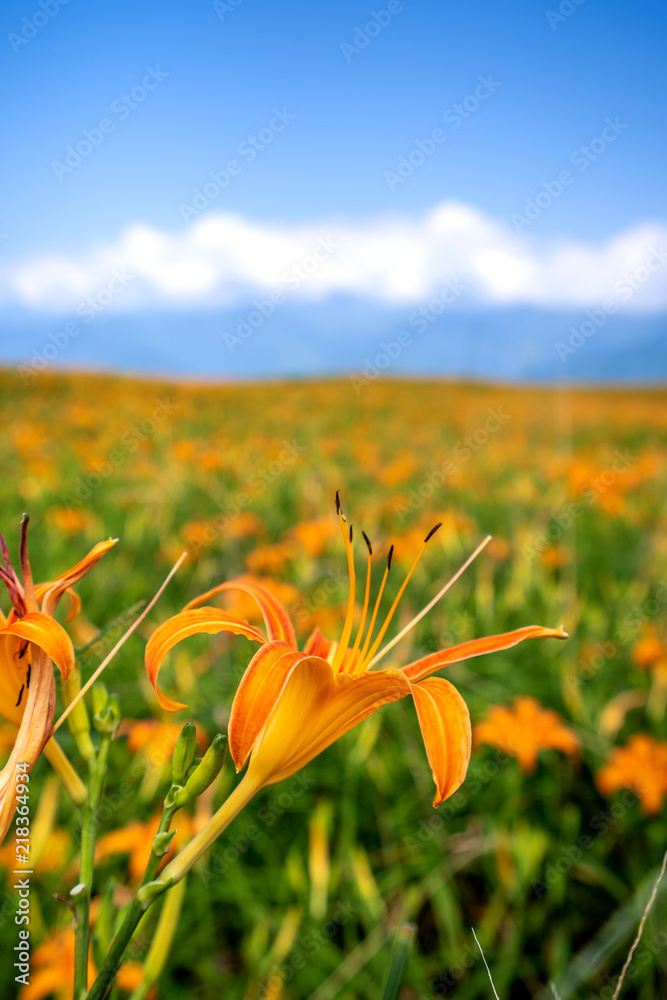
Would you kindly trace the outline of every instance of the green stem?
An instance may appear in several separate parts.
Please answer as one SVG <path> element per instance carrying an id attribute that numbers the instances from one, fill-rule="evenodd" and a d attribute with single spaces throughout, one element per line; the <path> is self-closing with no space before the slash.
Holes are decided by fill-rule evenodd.
<path id="1" fill-rule="evenodd" d="M 98 974 L 89 993 L 83 995 L 86 1000 L 102 1000 L 107 994 L 114 981 L 123 959 L 124 952 L 129 944 L 139 922 L 145 911 L 145 907 L 141 905 L 135 895 L 121 926 L 114 938 L 110 948 L 104 965 Z M 152 851 L 142 880 L 140 888 L 149 882 L 153 881 L 157 873 L 162 857 Z M 177 810 L 176 805 L 164 807 L 157 834 L 167 832 L 174 814 Z"/>
<path id="2" fill-rule="evenodd" d="M 102 734 L 99 751 L 95 758 L 90 761 L 90 774 L 87 798 L 82 807 L 82 827 L 79 881 L 84 887 L 75 899 L 76 910 L 74 996 L 76 1000 L 85 998 L 87 990 L 87 974 L 90 932 L 90 908 L 94 871 L 94 857 L 98 820 L 98 812 L 106 771 L 111 738 L 108 734 Z"/>

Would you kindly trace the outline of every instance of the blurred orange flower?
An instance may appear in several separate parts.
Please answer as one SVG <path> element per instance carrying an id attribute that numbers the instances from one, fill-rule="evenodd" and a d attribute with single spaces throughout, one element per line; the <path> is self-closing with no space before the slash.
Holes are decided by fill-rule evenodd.
<path id="1" fill-rule="evenodd" d="M 630 738 L 626 746 L 614 748 L 611 752 L 606 763 L 597 775 L 596 782 L 600 791 L 607 796 L 622 788 L 628 788 L 634 790 L 640 798 L 644 812 L 648 815 L 654 815 L 660 812 L 667 789 L 667 742 L 659 742 L 648 733 L 639 733 Z"/>
<path id="2" fill-rule="evenodd" d="M 567 754 L 576 753 L 579 748 L 579 741 L 571 730 L 565 726 L 558 714 L 552 710 L 544 709 L 537 700 L 529 696 L 518 696 L 511 707 L 501 706 L 492 707 L 483 721 L 473 727 L 473 737 L 476 744 L 488 744 L 516 757 L 522 769 L 526 772 L 534 771 L 539 751 L 545 749 L 557 749 Z"/>
<path id="3" fill-rule="evenodd" d="M 640 639 L 636 644 L 633 650 L 633 661 L 638 668 L 645 670 L 651 670 L 660 681 L 667 681 L 667 646 L 658 636 L 654 629 Z"/>
<path id="4" fill-rule="evenodd" d="M 31 958 L 31 970 L 29 984 L 21 989 L 18 995 L 20 1000 L 41 1000 L 46 997 L 53 997 L 57 1000 L 71 1000 L 74 977 L 75 938 L 73 927 L 55 929 L 33 952 Z M 130 992 L 142 983 L 143 969 L 139 963 L 126 962 L 119 970 L 117 981 L 118 988 Z M 88 985 L 91 986 L 97 971 L 91 956 L 88 958 Z"/>
<path id="5" fill-rule="evenodd" d="M 286 563 L 296 555 L 298 550 L 293 542 L 286 541 L 271 545 L 259 546 L 252 550 L 246 558 L 246 564 L 250 572 L 275 574 L 280 572 Z"/>
<path id="6" fill-rule="evenodd" d="M 310 557 L 316 558 L 322 555 L 331 541 L 335 540 L 337 536 L 336 527 L 329 519 L 321 518 L 302 522 L 288 530 L 287 537 L 296 541 Z"/>
<path id="7" fill-rule="evenodd" d="M 175 745 L 182 728 L 180 723 L 157 719 L 148 718 L 139 720 L 127 719 L 123 720 L 119 729 L 119 736 L 127 735 L 127 746 L 131 752 L 142 756 L 149 766 L 161 767 L 171 760 Z M 208 746 L 208 738 L 206 732 L 199 724 L 195 722 L 197 739 L 199 743 L 199 753 L 201 756 Z"/>
<path id="8" fill-rule="evenodd" d="M 146 822 L 134 821 L 120 829 L 114 830 L 98 839 L 95 850 L 95 863 L 118 854 L 129 854 L 128 869 L 131 878 L 138 883 L 144 874 L 151 853 L 152 843 L 159 827 L 160 813 L 156 815 Z M 175 815 L 174 827 L 176 831 L 169 850 L 161 862 L 161 866 L 175 854 L 177 848 L 183 845 L 195 831 L 192 818 L 183 809 Z"/>

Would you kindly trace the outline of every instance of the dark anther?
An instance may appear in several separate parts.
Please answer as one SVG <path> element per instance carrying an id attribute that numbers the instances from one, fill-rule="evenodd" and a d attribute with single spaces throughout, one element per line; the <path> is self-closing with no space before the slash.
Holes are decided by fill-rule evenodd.
<path id="1" fill-rule="evenodd" d="M 27 667 L 27 671 L 26 686 L 28 690 L 30 686 L 31 674 L 31 664 L 29 663 Z"/>
<path id="2" fill-rule="evenodd" d="M 437 523 L 429 532 L 424 540 L 424 543 L 428 542 L 431 537 L 436 533 L 438 529 L 442 526 L 442 522 Z"/>
<path id="3" fill-rule="evenodd" d="M 354 525 L 350 524 L 349 531 L 349 540 L 351 544 L 353 540 L 353 526 Z"/>
<path id="4" fill-rule="evenodd" d="M 337 490 L 336 493 L 335 497 L 336 507 L 336 513 L 339 514 L 341 510 L 340 498 L 339 493 L 340 495 L 340 490 Z"/>
<path id="5" fill-rule="evenodd" d="M 388 571 L 391 567 L 391 565 L 394 549 L 394 545 L 392 544 L 389 551 L 387 559 L 387 567 Z"/>
<path id="6" fill-rule="evenodd" d="M 18 659 L 22 659 L 26 653 L 29 644 L 27 640 L 22 644 L 22 645 L 18 654 Z"/>
<path id="7" fill-rule="evenodd" d="M 25 685 L 22 685 L 19 694 L 18 699 L 14 707 L 18 707 L 20 705 Z"/>
<path id="8" fill-rule="evenodd" d="M 368 549 L 370 555 L 372 555 L 372 546 L 370 541 L 368 537 L 364 531 L 362 529 L 362 534 Z"/>

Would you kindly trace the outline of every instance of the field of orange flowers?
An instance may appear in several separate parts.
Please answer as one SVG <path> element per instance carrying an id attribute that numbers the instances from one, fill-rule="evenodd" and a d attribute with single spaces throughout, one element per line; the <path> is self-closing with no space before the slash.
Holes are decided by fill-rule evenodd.
<path id="1" fill-rule="evenodd" d="M 228 725 L 230 702 L 252 651 L 246 639 L 195 637 L 174 650 L 161 673 L 161 687 L 190 707 L 176 716 L 161 712 L 144 669 L 144 644 L 157 625 L 207 588 L 243 573 L 261 581 L 285 604 L 302 640 L 315 628 L 337 639 L 348 599 L 348 571 L 333 502 L 338 489 L 357 539 L 358 574 L 364 573 L 364 529 L 381 566 L 391 544 L 395 551 L 385 601 L 388 607 L 428 530 L 441 521 L 396 613 L 396 630 L 413 618 L 488 532 L 494 539 L 450 592 L 387 657 L 395 666 L 454 643 L 531 624 L 566 627 L 568 641 L 541 640 L 451 666 L 445 672 L 469 705 L 475 742 L 468 777 L 459 790 L 435 811 L 433 782 L 413 707 L 403 700 L 385 708 L 333 745 L 291 780 L 262 791 L 189 875 L 181 923 L 158 986 L 158 997 L 245 1000 L 376 998 L 398 923 L 412 920 L 418 928 L 402 994 L 403 1000 L 490 997 L 492 988 L 470 929 L 475 928 L 502 999 L 553 996 L 610 999 L 667 845 L 663 800 L 667 790 L 667 507 L 667 391 L 523 388 L 428 381 L 340 381 L 217 386 L 41 374 L 27 385 L 10 371 L 1 373 L 0 528 L 16 558 L 20 514 L 29 512 L 34 578 L 45 581 L 75 562 L 97 541 L 113 536 L 120 541 L 77 587 L 84 609 L 68 625 L 85 679 L 155 592 L 184 548 L 190 553 L 157 605 L 107 670 L 104 682 L 120 697 L 123 719 L 102 801 L 92 921 L 109 900 L 122 909 L 145 866 L 166 786 L 171 749 L 184 720 L 197 723 L 201 748 Z M 45 760 L 38 761 L 32 787 L 34 976 L 23 1000 L 69 996 L 74 939 L 66 896 L 77 879 L 77 817 Z M 658 893 L 626 981 L 626 995 L 648 1000 L 667 992 L 667 899 Z M 179 820 L 176 847 L 198 829 L 237 779 L 229 762 L 219 783 Z M 149 910 L 119 981 L 119 995 L 141 997 L 140 966 L 158 916 Z M 0 852 L 5 871 L 0 920 L 3 955 L 15 945 L 10 836 Z M 257 622 L 252 600 L 229 594 L 220 605 Z M 14 972 L 2 963 L 0 996 L 14 996 Z M 0 746 L 7 757 L 14 730 L 0 724 Z M 64 726 L 60 742 L 76 762 L 75 741 Z"/>

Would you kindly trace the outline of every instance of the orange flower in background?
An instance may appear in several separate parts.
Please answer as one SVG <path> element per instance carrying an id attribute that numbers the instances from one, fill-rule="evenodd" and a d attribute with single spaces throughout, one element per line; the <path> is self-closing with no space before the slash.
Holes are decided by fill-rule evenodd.
<path id="1" fill-rule="evenodd" d="M 182 640 L 194 634 L 227 632 L 245 637 L 260 644 L 242 679 L 231 708 L 228 745 L 238 771 L 250 760 L 247 775 L 226 802 L 244 802 L 260 788 L 285 780 L 363 720 L 387 703 L 412 696 L 436 787 L 435 806 L 441 804 L 463 782 L 470 758 L 471 732 L 469 713 L 461 696 L 447 680 L 430 676 L 446 665 L 489 652 L 507 649 L 526 639 L 538 637 L 565 638 L 564 630 L 530 626 L 495 636 L 468 641 L 398 668 L 373 669 L 449 589 L 487 542 L 483 542 L 463 566 L 418 615 L 384 646 L 383 641 L 399 602 L 436 527 L 428 533 L 380 628 L 374 634 L 380 604 L 390 571 L 393 549 L 389 552 L 380 588 L 370 616 L 372 546 L 364 534 L 368 551 L 366 577 L 361 618 L 354 638 L 356 585 L 352 528 L 347 523 L 337 498 L 337 514 L 347 556 L 350 584 L 346 615 L 339 642 L 329 641 L 317 630 L 309 637 L 302 652 L 298 650 L 293 624 L 280 602 L 264 586 L 243 578 L 220 584 L 189 603 L 184 611 L 157 628 L 146 648 L 146 670 L 162 707 L 173 712 L 188 707 L 165 696 L 157 687 L 159 669 L 167 653 Z M 263 613 L 266 633 L 226 612 L 202 605 L 218 594 L 237 589 L 254 598 Z"/>
<path id="2" fill-rule="evenodd" d="M 647 815 L 655 815 L 661 811 L 665 794 L 667 794 L 667 742 L 659 742 L 648 733 L 639 733 L 630 738 L 626 746 L 614 748 L 611 752 L 606 763 L 597 775 L 596 782 L 601 793 L 608 796 L 623 788 L 633 789 L 639 797 L 644 811 Z"/>
<path id="3" fill-rule="evenodd" d="M 179 723 L 158 719 L 147 718 L 138 720 L 126 719 L 122 721 L 118 731 L 118 737 L 127 735 L 127 746 L 132 753 L 141 755 L 149 765 L 160 767 L 171 761 L 174 748 L 182 727 Z M 195 723 L 200 756 L 208 748 L 208 738 L 204 729 Z"/>
<path id="4" fill-rule="evenodd" d="M 91 530 L 97 526 L 97 522 L 93 515 L 79 508 L 67 507 L 52 507 L 47 512 L 47 518 L 56 528 L 60 532 L 65 535 L 71 535 L 83 532 L 87 529 Z"/>
<path id="5" fill-rule="evenodd" d="M 29 984 L 23 987 L 18 994 L 20 1000 L 41 1000 L 46 997 L 53 997 L 57 1000 L 71 1000 L 75 961 L 75 941 L 73 927 L 55 929 L 31 954 L 31 968 Z M 117 984 L 121 990 L 131 991 L 141 984 L 143 976 L 142 966 L 138 963 L 126 962 L 121 967 L 118 973 Z M 91 986 L 97 971 L 91 956 L 88 958 L 88 985 Z"/>
<path id="6" fill-rule="evenodd" d="M 652 671 L 657 679 L 667 684 L 667 645 L 658 636 L 655 630 L 651 630 L 637 642 L 633 650 L 633 661 L 638 668 Z"/>
<path id="7" fill-rule="evenodd" d="M 295 541 L 311 558 L 316 558 L 322 555 L 331 541 L 335 539 L 336 535 L 335 525 L 332 525 L 331 521 L 325 518 L 321 518 L 303 522 L 288 530 L 286 537 Z"/>
<path id="8" fill-rule="evenodd" d="M 544 709 L 536 699 L 528 696 L 521 696 L 516 698 L 511 708 L 504 706 L 495 706 L 491 708 L 485 719 L 474 727 L 473 736 L 476 744 L 488 744 L 516 757 L 524 772 L 532 772 L 536 765 L 539 752 L 544 749 L 557 749 L 567 754 L 577 753 L 579 746 L 579 741 L 571 730 L 565 726 L 558 714 L 552 710 Z"/>
<path id="9" fill-rule="evenodd" d="M 27 537 L 28 519 L 25 515 L 21 524 L 20 557 L 22 580 L 14 571 L 4 539 L 0 534 L 0 548 L 5 566 L 0 568 L 0 580 L 7 590 L 12 606 L 8 618 L 0 611 L 0 716 L 18 728 L 8 762 L 0 773 L 0 842 L 4 838 L 15 812 L 17 797 L 13 794 L 18 764 L 27 764 L 28 774 L 48 742 L 51 734 L 55 703 L 55 683 L 53 663 L 59 667 L 63 679 L 67 678 L 74 665 L 74 652 L 70 638 L 53 616 L 59 602 L 65 592 L 71 593 L 73 604 L 70 617 L 79 610 L 80 600 L 71 589 L 116 542 L 112 540 L 98 544 L 74 567 L 53 581 L 37 585 L 33 581 L 28 554 Z"/>
<path id="10" fill-rule="evenodd" d="M 251 573 L 262 573 L 275 574 L 279 573 L 287 562 L 295 557 L 298 551 L 294 542 L 286 541 L 271 545 L 259 546 L 250 552 L 246 558 L 246 565 Z"/>
<path id="11" fill-rule="evenodd" d="M 139 882 L 144 874 L 151 852 L 153 840 L 158 830 L 161 815 L 157 814 L 146 822 L 136 821 L 131 822 L 121 829 L 114 830 L 99 838 L 95 848 L 95 863 L 118 854 L 129 854 L 128 871 L 133 881 Z M 174 856 L 176 850 L 192 836 L 196 825 L 186 811 L 182 810 L 176 814 L 174 822 L 175 835 L 169 850 L 162 863 Z"/>

